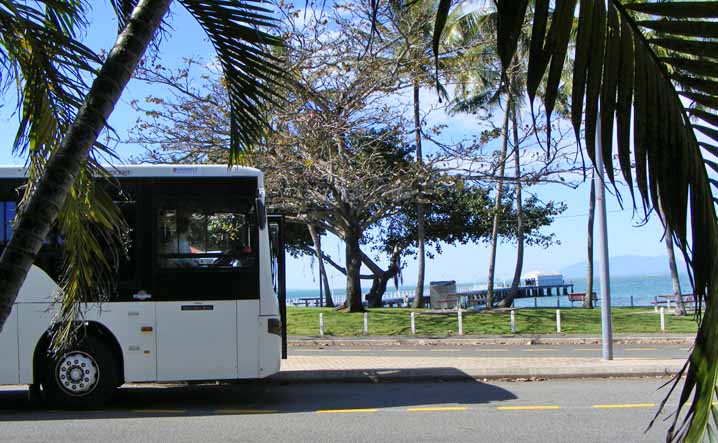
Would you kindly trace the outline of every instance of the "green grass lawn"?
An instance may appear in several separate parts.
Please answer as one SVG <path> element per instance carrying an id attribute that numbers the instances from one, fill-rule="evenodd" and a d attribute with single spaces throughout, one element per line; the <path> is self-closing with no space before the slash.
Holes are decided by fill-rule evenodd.
<path id="1" fill-rule="evenodd" d="M 329 308 L 306 308 L 288 307 L 288 334 L 295 336 L 319 336 L 319 312 L 324 314 L 324 327 L 325 335 L 334 336 L 363 336 L 363 314 L 359 313 L 350 314 L 336 311 Z M 617 333 L 660 333 L 660 316 L 651 308 L 612 308 L 613 331 Z M 368 310 L 369 334 L 377 336 L 410 335 L 410 309 L 394 308 Z M 508 311 L 474 314 L 465 312 L 463 316 L 464 335 L 493 335 L 510 334 L 510 322 Z M 516 309 L 516 329 L 518 334 L 547 334 L 556 333 L 555 316 L 555 309 Z M 562 333 L 573 334 L 601 334 L 600 308 L 589 310 L 577 308 L 561 310 Z M 426 314 L 427 310 L 418 309 L 416 317 L 416 334 L 423 336 L 440 336 L 457 335 L 458 329 L 456 312 L 450 315 L 434 315 Z M 697 330 L 694 316 L 676 317 L 666 312 L 666 333 L 693 333 Z"/>

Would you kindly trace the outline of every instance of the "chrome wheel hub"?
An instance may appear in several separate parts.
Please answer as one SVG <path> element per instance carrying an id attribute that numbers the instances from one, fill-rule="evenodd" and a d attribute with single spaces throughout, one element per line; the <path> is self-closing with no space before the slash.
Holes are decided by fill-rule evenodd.
<path id="1" fill-rule="evenodd" d="M 72 351 L 61 358 L 57 365 L 56 374 L 58 385 L 62 387 L 68 394 L 75 396 L 80 396 L 88 394 L 94 390 L 99 379 L 99 369 L 96 362 L 93 357 L 86 353 L 81 351 Z"/>

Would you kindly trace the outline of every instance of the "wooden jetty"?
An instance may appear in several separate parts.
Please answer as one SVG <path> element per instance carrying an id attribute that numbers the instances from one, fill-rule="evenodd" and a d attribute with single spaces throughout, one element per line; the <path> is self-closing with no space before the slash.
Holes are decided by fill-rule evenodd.
<path id="1" fill-rule="evenodd" d="M 565 283 L 561 284 L 534 286 L 519 286 L 517 294 L 515 298 L 535 298 L 568 295 L 573 292 L 574 287 L 573 283 Z M 458 297 L 459 302 L 462 306 L 471 307 L 486 305 L 487 289 L 481 289 L 477 290 L 454 292 L 447 294 L 448 297 Z M 494 296 L 494 303 L 498 303 L 506 297 L 510 291 L 510 287 L 500 287 L 493 290 Z"/>

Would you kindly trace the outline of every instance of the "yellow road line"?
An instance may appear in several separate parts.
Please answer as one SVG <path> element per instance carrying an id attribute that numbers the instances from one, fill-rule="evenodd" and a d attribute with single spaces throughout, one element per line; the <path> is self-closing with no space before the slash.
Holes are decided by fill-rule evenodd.
<path id="1" fill-rule="evenodd" d="M 577 348 L 573 350 L 576 351 L 599 351 L 602 349 L 598 348 Z"/>
<path id="2" fill-rule="evenodd" d="M 498 406 L 496 410 L 507 411 L 514 411 L 535 410 L 559 410 L 561 406 L 553 405 L 537 405 L 535 406 Z"/>
<path id="3" fill-rule="evenodd" d="M 246 409 L 219 409 L 214 412 L 221 414 L 239 414 L 237 415 L 244 414 L 269 414 L 276 413 L 276 410 L 268 410 Z"/>
<path id="4" fill-rule="evenodd" d="M 551 352 L 557 350 L 552 348 L 553 349 L 524 349 L 525 352 Z"/>
<path id="5" fill-rule="evenodd" d="M 379 409 L 371 408 L 362 408 L 358 409 L 338 409 L 324 410 L 320 410 L 314 411 L 319 414 L 342 413 L 370 413 L 377 412 Z"/>
<path id="6" fill-rule="evenodd" d="M 368 349 L 340 349 L 339 352 L 370 352 L 370 350 Z"/>
<path id="7" fill-rule="evenodd" d="M 640 408 L 650 408 L 655 407 L 655 403 L 638 403 L 634 404 L 601 404 L 593 405 L 592 408 L 597 409 L 617 409 Z"/>
<path id="8" fill-rule="evenodd" d="M 416 352 L 416 350 L 412 349 L 387 349 L 386 352 Z"/>
<path id="9" fill-rule="evenodd" d="M 683 351 L 691 351 L 692 348 L 681 348 L 678 350 Z"/>
<path id="10" fill-rule="evenodd" d="M 431 349 L 430 352 L 460 352 L 460 350 L 458 349 Z"/>
<path id="11" fill-rule="evenodd" d="M 480 351 L 493 352 L 508 352 L 508 349 L 480 349 Z"/>
<path id="12" fill-rule="evenodd" d="M 415 407 L 413 408 L 408 408 L 407 411 L 410 412 L 427 412 L 448 411 L 464 411 L 468 410 L 468 407 Z"/>
<path id="13" fill-rule="evenodd" d="M 134 409 L 129 411 L 132 413 L 145 414 L 182 414 L 188 411 L 185 409 Z"/>
<path id="14" fill-rule="evenodd" d="M 654 351 L 657 349 L 654 347 L 652 348 L 624 348 L 624 351 Z"/>

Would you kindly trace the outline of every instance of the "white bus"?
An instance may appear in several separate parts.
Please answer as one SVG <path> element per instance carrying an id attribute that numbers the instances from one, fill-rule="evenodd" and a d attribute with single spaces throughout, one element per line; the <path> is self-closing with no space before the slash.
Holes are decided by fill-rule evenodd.
<path id="1" fill-rule="evenodd" d="M 62 256 L 62 239 L 56 234 L 50 235 L 29 273 L 0 336 L 0 384 L 30 384 L 30 393 L 41 393 L 52 405 L 68 407 L 96 407 L 109 399 L 116 387 L 124 383 L 263 378 L 279 371 L 282 353 L 283 275 L 283 241 L 279 234 L 270 242 L 270 229 L 281 235 L 280 225 L 269 223 L 265 212 L 263 176 L 257 169 L 220 166 L 140 165 L 116 167 L 110 170 L 117 179 L 108 184 L 131 228 L 128 251 L 119 268 L 116 294 L 111 294 L 110 301 L 99 305 L 87 305 L 83 310 L 83 339 L 59 355 L 48 354 L 49 335 Z M 24 167 L 0 167 L 0 251 L 12 235 L 12 223 L 25 181 Z"/>

